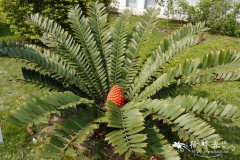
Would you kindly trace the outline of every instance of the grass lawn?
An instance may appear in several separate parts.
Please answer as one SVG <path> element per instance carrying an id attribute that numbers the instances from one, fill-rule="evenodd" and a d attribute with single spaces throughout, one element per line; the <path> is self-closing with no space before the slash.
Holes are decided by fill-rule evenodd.
<path id="1" fill-rule="evenodd" d="M 9 112 L 18 106 L 23 102 L 22 98 L 26 97 L 30 93 L 40 93 L 40 90 L 36 89 L 32 86 L 28 85 L 24 85 L 17 80 L 18 79 L 22 78 L 20 70 L 23 65 L 21 62 L 13 59 L 0 58 L 0 122 L 1 123 L 4 137 L 4 144 L 0 144 L 0 159 L 8 160 L 9 159 L 23 160 L 34 159 L 34 148 L 36 148 L 36 144 L 32 143 L 32 137 L 27 133 L 25 128 L 20 128 L 8 123 L 7 122 L 6 118 L 9 114 Z M 178 94 L 190 94 L 205 97 L 209 97 L 209 99 L 221 100 L 225 103 L 231 103 L 240 107 L 240 82 L 232 82 L 222 83 L 218 83 L 205 84 L 189 87 L 191 86 L 185 86 L 173 89 L 168 93 L 160 96 L 174 96 Z M 177 64 L 185 59 L 190 58 L 202 57 L 208 52 L 223 49 L 240 50 L 240 39 L 232 37 L 207 34 L 207 38 L 203 43 L 185 50 L 183 54 L 177 56 L 176 59 L 171 61 L 168 65 L 169 67 Z M 149 53 L 154 48 L 171 32 L 183 25 L 175 22 L 170 22 L 168 28 L 166 28 L 167 24 L 167 20 L 159 20 L 156 28 L 153 32 L 147 43 L 141 53 L 144 56 Z M 236 160 L 240 155 L 240 139 L 239 137 L 240 129 L 226 126 L 221 128 L 217 123 L 213 125 L 223 136 L 228 142 L 233 144 L 236 148 L 235 151 L 217 158 L 218 159 Z M 12 35 L 7 25 L 3 23 L 0 23 L 0 41 L 5 40 L 14 40 L 19 39 L 19 36 Z M 141 18 L 136 16 L 132 16 L 130 25 L 133 26 Z M 184 159 L 190 159 L 187 155 Z M 191 159 L 197 159 L 195 157 Z"/>
<path id="2" fill-rule="evenodd" d="M 0 159 L 6 160 L 11 159 L 11 160 L 28 159 L 32 159 L 33 147 L 30 142 L 31 142 L 31 137 L 27 134 L 26 129 L 17 127 L 8 123 L 7 122 L 6 118 L 8 115 L 10 110 L 12 110 L 20 104 L 19 100 L 28 94 L 33 93 L 39 91 L 32 86 L 27 86 L 20 83 L 16 80 L 22 78 L 21 69 L 22 63 L 13 59 L 5 58 L 1 57 L 0 60 L 0 118 L 0 124 L 3 132 L 4 140 L 4 144 L 0 144 Z M 20 38 L 18 36 L 11 33 L 8 25 L 4 23 L 0 23 L 0 41 L 4 40 L 7 41 L 12 41 Z"/>

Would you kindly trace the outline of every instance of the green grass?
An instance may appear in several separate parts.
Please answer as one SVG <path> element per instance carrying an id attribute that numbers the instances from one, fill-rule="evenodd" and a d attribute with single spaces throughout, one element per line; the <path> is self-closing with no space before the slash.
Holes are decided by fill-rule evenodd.
<path id="1" fill-rule="evenodd" d="M 7 160 L 10 159 L 36 159 L 33 155 L 36 145 L 31 142 L 32 137 L 27 133 L 25 128 L 19 128 L 9 123 L 6 119 L 10 111 L 20 105 L 23 101 L 22 99 L 30 93 L 39 93 L 39 89 L 32 89 L 35 87 L 24 85 L 17 80 L 22 78 L 20 68 L 24 65 L 20 62 L 13 59 L 0 58 L 0 76 L 1 74 L 0 83 L 0 120 L 3 125 L 4 144 L 0 144 L 0 151 L 1 159 Z M 226 83 L 213 83 L 194 86 L 184 86 L 177 88 L 173 88 L 166 94 L 161 96 L 174 96 L 180 94 L 190 94 L 205 97 L 211 99 L 223 101 L 225 103 L 231 103 L 240 107 L 240 86 L 239 82 L 228 82 Z M 185 50 L 183 54 L 179 55 L 166 66 L 171 67 L 188 58 L 193 58 L 202 57 L 211 51 L 216 51 L 224 48 L 225 49 L 240 50 L 239 46 L 240 44 L 240 39 L 232 37 L 207 34 L 207 38 L 203 43 Z M 142 56 L 145 56 L 151 53 L 151 50 L 155 48 L 167 35 L 182 25 L 173 21 L 169 21 L 169 28 L 167 28 L 167 21 L 162 19 L 158 21 L 156 29 L 153 31 L 151 36 L 141 51 Z M 223 135 L 229 143 L 233 143 L 237 150 L 217 159 L 230 159 L 234 160 L 238 158 L 240 153 L 240 139 L 239 137 L 240 129 L 226 126 L 224 127 L 220 126 L 216 123 L 214 125 L 217 131 Z M 0 41 L 3 40 L 9 41 L 19 39 L 19 37 L 12 34 L 6 24 L 0 22 Z M 137 16 L 132 16 L 130 22 L 129 26 L 134 26 L 141 18 Z M 188 154 L 185 159 L 189 159 Z M 191 159 L 197 158 L 195 157 Z"/>
<path id="2" fill-rule="evenodd" d="M 31 155 L 32 149 L 31 138 L 27 133 L 25 128 L 20 128 L 8 123 L 6 118 L 11 110 L 12 110 L 20 104 L 22 98 L 26 96 L 27 94 L 37 92 L 36 89 L 34 91 L 33 86 L 27 86 L 22 84 L 17 81 L 17 79 L 22 78 L 20 69 L 22 64 L 13 59 L 0 58 L 0 73 L 1 77 L 0 82 L 0 120 L 2 124 L 2 127 L 4 139 L 4 144 L 1 144 L 0 147 L 1 158 L 6 159 L 22 159 L 22 157 L 27 158 Z"/>
<path id="3" fill-rule="evenodd" d="M 189 94 L 198 96 L 205 97 L 212 100 L 218 100 L 227 103 L 233 104 L 240 107 L 240 85 L 239 80 L 235 82 L 226 82 L 210 83 L 193 86 L 185 86 L 174 88 L 169 92 L 169 96 L 175 96 L 181 94 Z M 206 39 L 203 43 L 185 50 L 184 53 L 178 56 L 168 64 L 168 67 L 172 67 L 181 62 L 185 59 L 190 58 L 201 58 L 207 53 L 211 51 L 217 51 L 223 49 L 227 49 L 236 50 L 240 51 L 239 47 L 240 43 L 239 39 L 237 38 L 225 36 L 213 35 L 208 34 Z M 230 143 L 231 143 L 236 147 L 235 151 L 229 154 L 225 154 L 221 157 L 216 158 L 218 159 L 226 160 L 224 159 L 233 160 L 237 160 L 240 155 L 240 137 L 239 139 L 240 128 L 234 127 L 221 126 L 214 122 L 213 124 L 218 133 L 224 136 L 222 137 Z M 185 158 L 189 160 L 189 157 Z"/>
<path id="4" fill-rule="evenodd" d="M 36 93 L 39 91 L 32 86 L 28 86 L 24 85 L 17 80 L 22 78 L 21 71 L 21 67 L 24 65 L 19 61 L 12 59 L 1 57 L 0 60 L 0 124 L 3 132 L 4 142 L 3 144 L 0 144 L 0 159 L 8 160 L 33 159 L 34 145 L 31 141 L 32 137 L 28 134 L 25 128 L 20 128 L 8 123 L 7 117 L 10 111 L 17 107 L 22 101 L 20 100 L 30 93 Z M 10 31 L 8 24 L 0 23 L 0 41 L 13 41 L 21 38 L 17 35 L 13 35 Z"/>
<path id="5" fill-rule="evenodd" d="M 240 40 L 237 38 L 225 36 L 213 35 L 207 34 L 206 37 L 207 38 L 204 42 L 200 44 L 185 50 L 183 54 L 179 55 L 166 66 L 168 67 L 172 67 L 186 59 L 193 58 L 203 58 L 204 55 L 212 51 L 217 51 L 222 49 L 239 50 L 240 52 L 239 44 L 240 46 Z M 216 83 L 204 84 L 195 86 L 190 89 L 190 94 L 205 96 L 207 96 L 211 99 L 215 99 L 220 100 L 226 103 L 231 103 L 240 106 L 240 89 L 239 91 L 240 86 L 239 82 L 223 82 L 225 83 L 219 82 L 221 83 Z M 187 92 L 185 87 L 177 90 L 179 91 L 177 92 L 183 93 Z"/>

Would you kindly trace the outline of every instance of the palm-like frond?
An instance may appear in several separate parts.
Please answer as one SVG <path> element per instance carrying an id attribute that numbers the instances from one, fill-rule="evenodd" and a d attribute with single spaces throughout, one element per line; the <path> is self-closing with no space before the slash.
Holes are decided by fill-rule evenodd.
<path id="1" fill-rule="evenodd" d="M 111 85 L 121 83 L 122 73 L 122 68 L 124 65 L 124 63 L 126 55 L 126 49 L 127 43 L 126 45 L 127 39 L 127 23 L 129 15 L 129 14 L 130 13 L 126 12 L 117 18 L 114 24 L 114 26 L 112 30 L 112 43 L 111 60 L 110 75 L 111 81 Z"/>
<path id="2" fill-rule="evenodd" d="M 222 51 L 217 53 L 212 53 L 204 57 L 202 61 L 199 59 L 187 60 L 183 63 L 173 68 L 169 68 L 168 72 L 164 73 L 158 77 L 155 81 L 144 89 L 139 95 L 135 95 L 136 99 L 145 99 L 152 96 L 161 89 L 170 85 L 174 83 L 183 84 L 183 83 L 192 84 L 217 81 L 218 79 L 223 80 L 238 80 L 240 77 L 240 70 L 238 69 L 240 65 L 240 54 L 230 51 Z"/>
<path id="3" fill-rule="evenodd" d="M 118 108 L 115 104 L 111 102 L 107 102 L 106 109 L 107 107 L 107 111 L 106 115 L 108 119 L 108 126 L 111 127 L 117 128 L 117 130 L 111 132 L 107 135 L 106 136 L 106 140 L 107 140 L 115 147 L 115 151 L 120 154 L 125 154 L 126 160 L 130 157 L 132 153 L 136 152 L 137 153 L 145 153 L 145 152 L 144 148 L 148 145 L 144 142 L 147 138 L 146 135 L 141 133 L 142 130 L 144 130 L 144 119 L 141 112 L 133 105 L 135 104 L 126 104 L 123 109 L 118 109 Z"/>
<path id="4" fill-rule="evenodd" d="M 78 115 L 70 117 L 62 122 L 61 123 L 59 127 L 55 130 L 54 135 L 55 136 L 50 137 L 49 141 L 41 147 L 41 149 L 37 154 L 41 157 L 49 159 L 55 159 L 61 157 L 63 157 L 66 153 L 67 149 L 74 145 L 74 144 L 79 145 L 83 143 L 87 138 L 93 134 L 95 130 L 99 127 L 99 124 L 95 122 L 99 116 L 97 112 L 96 114 L 96 109 L 90 108 L 86 109 L 82 109 Z"/>
<path id="5" fill-rule="evenodd" d="M 104 72 L 102 76 L 102 83 L 106 83 L 107 84 L 103 86 L 105 87 L 104 89 L 105 93 L 109 90 L 108 86 L 110 82 L 109 75 L 109 70 L 111 63 L 110 55 L 111 53 L 111 46 L 112 46 L 110 42 L 111 38 L 111 33 L 109 29 L 108 22 L 108 14 L 107 14 L 105 6 L 103 4 L 99 4 L 94 2 L 90 2 L 90 6 L 88 10 L 89 16 L 89 23 L 94 35 L 95 39 L 97 43 L 96 44 L 98 47 L 100 51 L 102 58 L 102 64 L 105 68 Z"/>
<path id="6" fill-rule="evenodd" d="M 211 53 L 206 55 L 203 59 L 201 65 L 200 63 L 197 70 L 192 69 L 194 70 L 186 71 L 192 73 L 190 74 L 186 73 L 186 76 L 182 77 L 178 82 L 180 84 L 184 83 L 191 84 L 203 83 L 208 82 L 219 81 L 232 81 L 239 80 L 240 78 L 240 54 L 235 51 L 229 51 L 231 50 L 225 51 L 223 50 L 216 53 Z"/>
<path id="7" fill-rule="evenodd" d="M 80 56 L 81 54 L 80 45 L 76 43 L 72 36 L 59 25 L 55 22 L 38 14 L 32 14 L 27 20 L 34 25 L 37 26 L 44 31 L 50 36 L 50 39 L 47 44 L 52 47 L 58 47 L 58 46 L 62 47 L 65 51 L 69 53 L 71 55 L 63 54 L 64 57 L 67 57 L 67 60 L 75 64 L 74 66 L 79 69 L 81 68 L 79 67 L 85 67 L 89 65 L 86 63 L 83 64 L 82 60 L 83 61 L 85 57 Z M 51 43 L 53 44 L 48 44 Z"/>
<path id="8" fill-rule="evenodd" d="M 101 53 L 99 50 L 98 46 L 96 45 L 97 43 L 94 38 L 94 34 L 93 34 L 89 25 L 89 19 L 84 16 L 79 6 L 76 7 L 71 9 L 68 15 L 70 23 L 71 23 L 71 27 L 74 31 L 74 34 L 77 40 L 79 41 L 83 48 L 83 52 L 84 52 L 90 65 L 91 69 L 92 72 L 88 72 L 92 81 L 92 85 L 96 87 L 96 93 L 99 93 L 106 94 L 107 84 L 103 81 L 106 79 L 107 75 L 106 73 L 107 71 L 104 65 L 104 59 L 101 59 Z"/>
<path id="9" fill-rule="evenodd" d="M 65 59 L 71 67 L 74 67 L 75 72 L 77 72 L 81 77 L 82 81 L 85 81 L 82 84 L 89 86 L 89 91 L 93 87 L 91 83 L 92 78 L 90 74 L 95 72 L 91 69 L 91 65 L 87 60 L 88 55 L 83 52 L 82 53 L 81 47 L 73 38 L 70 34 L 63 29 L 62 28 L 62 27 L 55 22 L 38 14 L 33 14 L 35 15 L 31 15 L 28 21 L 35 25 L 39 27 L 51 36 L 56 44 L 59 44 L 54 47 L 63 48 L 61 49 L 65 51 L 61 54 L 61 57 L 64 57 L 64 61 Z M 94 91 L 93 91 L 92 95 L 96 95 Z"/>
<path id="10" fill-rule="evenodd" d="M 163 157 L 164 159 L 169 160 L 180 160 L 180 158 L 177 151 L 173 148 L 171 146 L 167 140 L 165 138 L 163 134 L 161 134 L 159 129 L 155 126 L 150 126 L 148 127 L 147 127 L 145 132 L 147 133 L 148 141 L 147 140 L 148 144 L 146 151 L 146 157 L 148 158 L 154 155 L 155 156 Z"/>
<path id="11" fill-rule="evenodd" d="M 71 92 L 67 91 L 68 92 L 58 92 L 45 95 L 42 97 L 36 97 L 28 98 L 26 101 L 27 104 L 25 106 L 17 108 L 12 115 L 12 120 L 14 120 L 17 124 L 21 125 L 25 125 L 30 123 L 34 123 L 34 122 L 39 120 L 39 118 L 45 117 L 50 114 L 55 112 L 61 110 L 71 107 L 75 107 L 80 104 L 91 104 L 94 102 L 92 101 L 78 96 Z"/>
<path id="12" fill-rule="evenodd" d="M 7 56 L 13 58 L 23 59 L 29 62 L 36 64 L 38 68 L 45 69 L 54 73 L 62 77 L 70 84 L 74 84 L 79 87 L 82 91 L 90 95 L 89 91 L 86 87 L 86 84 L 84 84 L 81 78 L 77 76 L 76 71 L 73 69 L 64 61 L 56 55 L 52 54 L 49 50 L 45 49 L 39 50 L 38 48 L 28 47 L 21 45 L 11 43 L 7 44 L 2 43 L 1 46 L 0 54 L 4 56 Z"/>
<path id="13" fill-rule="evenodd" d="M 24 82 L 29 83 L 31 83 L 41 88 L 48 88 L 50 90 L 62 91 L 66 89 L 65 88 L 63 84 L 59 81 L 52 77 L 48 74 L 43 74 L 40 72 L 32 69 L 22 68 L 22 73 L 24 78 Z"/>
<path id="14" fill-rule="evenodd" d="M 163 120 L 163 122 L 168 124 L 173 125 L 173 131 L 177 131 L 180 139 L 182 139 L 185 141 L 201 141 L 218 142 L 222 139 L 219 135 L 215 133 L 215 129 L 212 128 L 208 123 L 197 117 L 194 114 L 186 112 L 185 108 L 181 107 L 181 105 L 161 100 L 148 100 L 150 101 L 146 101 L 142 104 L 142 108 L 148 113 L 145 115 L 152 114 L 154 119 Z M 195 147 L 197 146 L 192 146 Z"/>
<path id="15" fill-rule="evenodd" d="M 228 104 L 225 105 L 217 101 L 210 101 L 207 99 L 194 96 L 179 96 L 175 98 L 170 98 L 168 101 L 171 103 L 177 104 L 186 109 L 186 111 L 191 112 L 197 115 L 202 116 L 205 118 L 216 119 L 220 121 L 230 121 L 234 123 L 240 122 L 240 112 L 237 106 L 235 106 Z"/>
<path id="16" fill-rule="evenodd" d="M 194 35 L 206 30 L 205 26 L 204 28 L 204 23 L 199 23 L 194 26 L 190 24 L 187 25 L 183 27 L 179 30 L 175 32 L 171 35 L 164 41 L 163 41 L 157 49 L 156 48 L 145 61 L 144 65 L 141 68 L 138 76 L 136 77 L 135 78 L 134 82 L 131 87 L 130 92 L 130 97 L 132 97 L 137 93 L 139 92 L 141 88 L 145 86 L 147 84 L 152 82 L 153 80 L 150 78 L 154 76 L 159 69 L 162 69 L 163 65 L 165 64 L 176 55 L 182 52 L 184 49 L 197 44 L 198 43 L 199 35 Z"/>
<path id="17" fill-rule="evenodd" d="M 128 91 L 128 89 L 131 85 L 134 80 L 135 77 L 138 73 L 142 64 L 142 59 L 139 55 L 139 53 L 143 44 L 145 43 L 148 38 L 149 35 L 155 26 L 157 18 L 158 12 L 155 10 L 151 9 L 147 9 L 147 12 L 144 14 L 143 19 L 137 26 L 132 34 L 132 38 L 130 39 L 130 43 L 126 52 L 126 58 L 125 63 L 123 68 L 124 86 L 124 90 L 127 91 Z"/>

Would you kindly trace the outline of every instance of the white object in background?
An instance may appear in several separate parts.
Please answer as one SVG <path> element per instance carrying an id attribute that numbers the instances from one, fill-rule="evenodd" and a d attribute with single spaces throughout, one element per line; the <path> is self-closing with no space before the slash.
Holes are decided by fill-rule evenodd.
<path id="1" fill-rule="evenodd" d="M 118 11 L 120 12 L 124 12 L 125 9 L 130 10 L 133 14 L 138 15 L 143 15 L 144 12 L 146 8 L 150 7 L 155 8 L 160 8 L 161 10 L 161 12 L 158 17 L 161 18 L 167 18 L 164 12 L 166 10 L 166 6 L 161 6 L 157 5 L 155 0 L 117 0 L 118 4 L 119 2 Z M 195 5 L 201 0 L 187 0 L 187 3 L 188 1 L 190 5 Z M 179 19 L 178 15 L 175 15 L 178 17 L 169 17 L 172 19 Z"/>
<path id="2" fill-rule="evenodd" d="M 127 0 L 127 7 L 137 8 L 137 0 Z"/>
<path id="3" fill-rule="evenodd" d="M 0 129 L 0 144 L 3 143 L 3 138 L 1 128 Z"/>
<path id="4" fill-rule="evenodd" d="M 157 5 L 155 0 L 147 0 L 145 3 L 145 7 L 143 8 L 153 7 L 151 8 L 156 8 Z"/>

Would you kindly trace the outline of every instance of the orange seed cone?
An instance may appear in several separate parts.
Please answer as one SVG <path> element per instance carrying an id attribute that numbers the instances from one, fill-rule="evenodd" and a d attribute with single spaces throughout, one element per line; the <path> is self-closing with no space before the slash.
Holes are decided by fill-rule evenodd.
<path id="1" fill-rule="evenodd" d="M 125 101 L 125 97 L 121 87 L 118 85 L 114 85 L 111 89 L 109 93 L 108 92 L 107 100 L 111 101 L 120 108 L 124 105 Z"/>

